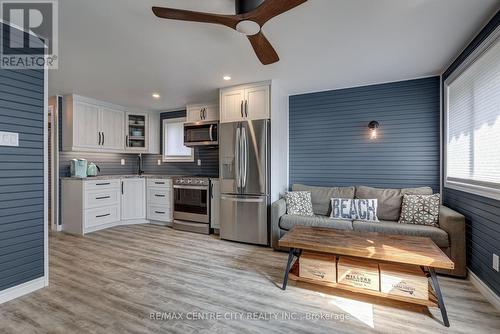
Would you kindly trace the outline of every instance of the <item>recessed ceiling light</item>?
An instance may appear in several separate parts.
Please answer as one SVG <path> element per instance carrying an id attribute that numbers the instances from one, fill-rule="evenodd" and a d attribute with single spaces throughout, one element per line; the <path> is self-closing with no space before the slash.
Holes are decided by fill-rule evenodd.
<path id="1" fill-rule="evenodd" d="M 154 99 L 159 99 L 161 97 L 159 93 L 153 93 L 152 96 Z"/>
<path id="2" fill-rule="evenodd" d="M 227 81 L 231 80 L 231 77 L 228 75 L 224 75 L 226 76 L 223 76 L 223 78 L 226 82 Z"/>

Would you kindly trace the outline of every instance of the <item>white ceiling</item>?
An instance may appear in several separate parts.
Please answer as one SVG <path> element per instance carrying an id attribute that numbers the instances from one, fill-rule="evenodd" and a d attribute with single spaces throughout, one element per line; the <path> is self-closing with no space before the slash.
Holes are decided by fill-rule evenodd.
<path id="1" fill-rule="evenodd" d="M 208 24 L 164 20 L 154 17 L 150 9 L 153 5 L 228 14 L 234 14 L 234 0 L 61 0 L 59 4 L 60 20 L 59 69 L 49 72 L 50 95 L 74 93 L 126 106 L 155 110 L 166 110 L 192 103 L 215 99 L 219 87 L 236 84 L 271 79 L 279 80 L 286 91 L 290 94 L 401 80 L 439 74 L 471 39 L 500 6 L 500 0 L 312 0 L 268 22 L 262 29 L 281 57 L 281 62 L 263 67 L 256 57 L 246 37 L 226 27 Z M 150 95 L 158 91 L 162 96 L 160 101 L 153 101 Z M 221 78 L 228 73 L 233 79 L 229 84 Z"/>

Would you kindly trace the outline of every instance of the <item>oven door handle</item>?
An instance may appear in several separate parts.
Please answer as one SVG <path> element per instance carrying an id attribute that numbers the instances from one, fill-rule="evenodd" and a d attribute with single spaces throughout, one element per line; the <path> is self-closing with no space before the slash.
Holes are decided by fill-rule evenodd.
<path id="1" fill-rule="evenodd" d="M 214 125 L 212 124 L 211 123 L 209 130 L 209 136 L 210 142 L 211 142 L 215 141 L 213 139 L 213 129 Z"/>
<path id="2" fill-rule="evenodd" d="M 201 190 L 208 190 L 208 186 L 192 186 L 178 185 L 174 185 L 173 188 L 176 189 L 184 189 Z"/>

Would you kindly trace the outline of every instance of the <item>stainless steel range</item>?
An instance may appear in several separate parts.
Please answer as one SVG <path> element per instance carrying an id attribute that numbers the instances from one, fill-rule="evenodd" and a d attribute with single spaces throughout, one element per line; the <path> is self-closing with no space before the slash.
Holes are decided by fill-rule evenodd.
<path id="1" fill-rule="evenodd" d="M 180 177 L 173 180 L 174 196 L 174 221 L 173 228 L 180 230 L 206 234 L 210 234 L 210 179 L 201 177 Z"/>

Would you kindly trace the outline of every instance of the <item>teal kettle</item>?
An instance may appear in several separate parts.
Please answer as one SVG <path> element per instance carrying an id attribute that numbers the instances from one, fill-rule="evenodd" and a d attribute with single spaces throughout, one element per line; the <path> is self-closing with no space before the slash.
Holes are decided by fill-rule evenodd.
<path id="1" fill-rule="evenodd" d="M 92 177 L 98 176 L 97 175 L 99 171 L 100 173 L 100 168 L 94 163 L 89 163 L 87 169 L 87 176 Z"/>

